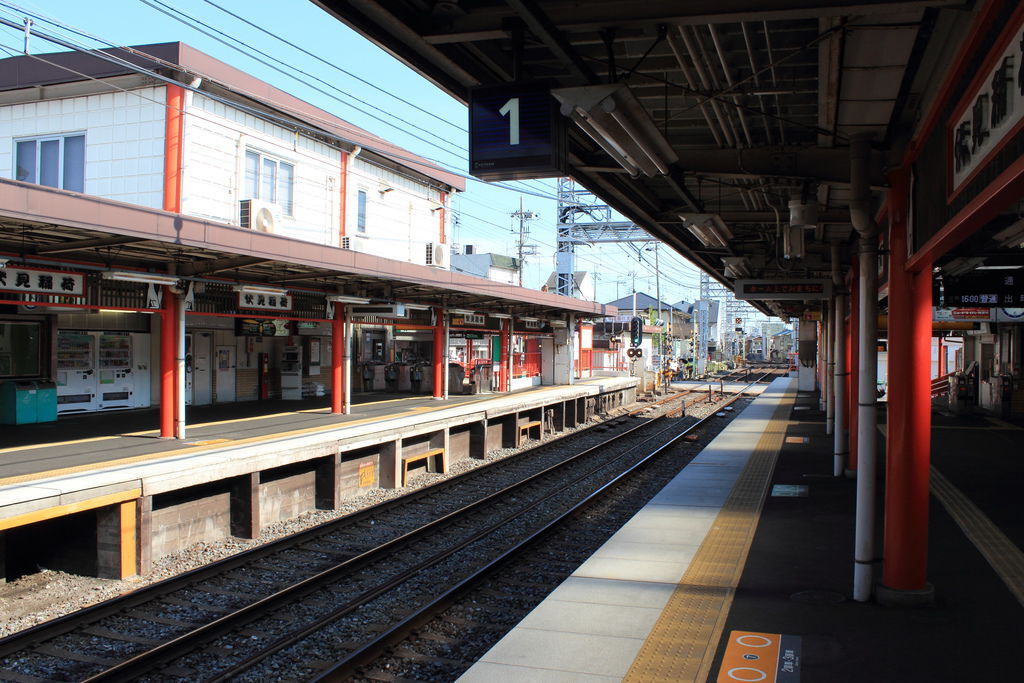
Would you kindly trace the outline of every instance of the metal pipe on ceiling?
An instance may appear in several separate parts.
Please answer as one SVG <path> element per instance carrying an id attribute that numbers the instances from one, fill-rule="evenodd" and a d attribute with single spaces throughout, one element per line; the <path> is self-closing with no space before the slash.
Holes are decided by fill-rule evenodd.
<path id="1" fill-rule="evenodd" d="M 687 87 L 692 91 L 698 90 L 698 85 L 695 80 L 691 71 L 685 62 L 683 51 L 686 48 L 680 44 L 677 33 L 670 31 L 667 36 L 668 43 L 674 55 L 686 82 Z M 698 95 L 699 108 L 718 147 L 723 147 L 723 142 L 722 137 L 713 121 L 709 112 L 706 99 Z"/>
<path id="2" fill-rule="evenodd" d="M 778 89 L 778 81 L 773 53 L 767 22 L 765 19 L 762 23 L 765 39 L 773 85 L 776 90 Z M 785 146 L 787 144 L 784 128 L 782 124 L 782 111 L 778 94 L 774 95 L 776 113 L 777 119 L 776 119 L 779 129 L 781 144 Z"/>
<path id="3" fill-rule="evenodd" d="M 688 27 L 680 26 L 678 30 L 688 54 L 693 63 L 702 87 L 705 92 L 710 92 L 712 88 L 710 79 L 699 58 L 698 53 Z M 720 104 L 715 98 L 708 98 L 729 147 L 738 146 L 730 127 L 728 126 Z"/>
<path id="4" fill-rule="evenodd" d="M 713 24 L 708 24 L 708 29 L 726 80 L 727 85 L 731 88 L 734 86 L 731 70 L 726 59 L 717 30 Z M 737 114 L 748 145 L 752 147 L 753 143 L 752 137 L 743 110 L 739 108 L 740 100 L 738 95 L 732 94 L 732 100 L 737 106 Z"/>
<path id="5" fill-rule="evenodd" d="M 758 74 L 758 70 L 753 50 L 750 32 L 746 22 L 741 22 L 741 28 L 750 65 L 754 83 L 756 88 L 760 89 L 760 80 Z M 769 145 L 774 144 L 773 137 L 766 113 L 764 95 L 758 93 L 757 97 L 760 105 L 762 121 L 766 136 Z"/>

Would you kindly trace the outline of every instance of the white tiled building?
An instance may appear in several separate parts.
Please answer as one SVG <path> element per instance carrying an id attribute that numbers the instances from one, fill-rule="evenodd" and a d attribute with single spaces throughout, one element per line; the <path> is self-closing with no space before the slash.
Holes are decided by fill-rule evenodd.
<path id="1" fill-rule="evenodd" d="M 351 249 L 399 260 L 447 268 L 448 196 L 465 187 L 462 179 L 345 122 L 180 43 L 141 46 L 141 50 L 195 71 L 194 90 L 156 82 L 144 74 L 120 74 L 107 79 L 87 80 L 69 70 L 49 68 L 45 87 L 7 89 L 0 98 L 0 176 L 52 186 L 105 198 L 266 231 L 306 241 Z M 104 62 L 72 53 L 60 53 L 47 58 L 76 71 L 109 68 Z M 179 202 L 169 207 L 165 182 L 168 158 L 180 154 Z M 180 106 L 180 152 L 174 150 L 177 140 L 170 121 Z M 29 57 L 2 60 L 15 75 Z M 0 82 L 0 90 L 15 84 Z"/>

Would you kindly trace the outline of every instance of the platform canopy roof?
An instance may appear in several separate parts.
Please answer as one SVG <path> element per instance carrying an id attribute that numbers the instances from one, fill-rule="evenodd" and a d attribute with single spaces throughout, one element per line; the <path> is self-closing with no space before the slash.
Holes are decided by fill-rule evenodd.
<path id="1" fill-rule="evenodd" d="M 390 301 L 436 305 L 545 318 L 563 317 L 568 312 L 591 318 L 617 314 L 614 307 L 506 284 L 451 271 L 288 238 L 221 223 L 7 179 L 0 179 L 0 254 L 15 254 L 17 263 L 55 267 L 65 262 L 84 269 L 142 269 L 165 274 L 170 270 L 186 278 L 265 284 L 292 289 L 306 289 Z"/>
<path id="2" fill-rule="evenodd" d="M 972 9 L 958 0 L 862 0 L 858 2 L 787 0 L 587 0 L 316 0 L 320 6 L 467 104 L 474 86 L 538 80 L 551 85 L 571 122 L 568 135 L 568 175 L 721 282 L 731 286 L 737 278 L 824 278 L 830 275 L 829 241 L 843 241 L 842 263 L 849 263 L 850 140 L 857 134 L 870 135 L 873 151 L 867 165 L 873 210 L 879 208 L 888 166 L 902 158 L 909 136 L 970 23 Z M 786 259 L 783 231 L 790 224 L 789 201 L 820 205 L 802 259 Z M 621 163 L 587 131 L 587 123 L 621 127 L 616 143 L 628 164 Z M 794 315 L 817 303 L 755 301 L 762 311 Z M 626 121 L 615 124 L 609 112 Z"/>

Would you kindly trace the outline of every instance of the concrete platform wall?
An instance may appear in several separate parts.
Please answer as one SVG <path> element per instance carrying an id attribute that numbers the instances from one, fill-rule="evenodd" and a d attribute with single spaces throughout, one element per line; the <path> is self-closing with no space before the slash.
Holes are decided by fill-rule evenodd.
<path id="1" fill-rule="evenodd" d="M 473 406 L 456 406 L 428 416 L 396 418 L 352 427 L 340 426 L 336 431 L 254 443 L 245 447 L 214 448 L 181 461 L 157 461 L 139 465 L 137 478 L 124 478 L 123 472 L 100 470 L 74 482 L 80 489 L 63 491 L 57 500 L 72 501 L 99 493 L 105 494 L 68 505 L 47 507 L 47 498 L 29 498 L 27 488 L 12 505 L 0 500 L 0 523 L 21 512 L 26 518 L 55 521 L 26 523 L 23 527 L 0 526 L 0 543 L 6 540 L 6 553 L 0 544 L 0 581 L 4 577 L 13 545 L 19 547 L 18 534 L 37 533 L 41 523 L 59 529 L 60 509 L 77 512 L 89 508 L 96 521 L 95 550 L 76 548 L 75 557 L 49 558 L 54 565 L 103 576 L 121 577 L 150 572 L 155 560 L 201 542 L 214 542 L 230 536 L 254 539 L 265 526 L 318 509 L 335 509 L 345 500 L 373 487 L 401 488 L 403 467 L 411 472 L 448 470 L 454 463 L 467 458 L 483 458 L 489 451 L 518 445 L 523 440 L 579 426 L 597 413 L 635 400 L 636 387 L 622 380 L 611 380 L 607 385 L 550 389 L 500 398 L 483 411 Z M 415 458 L 443 448 L 443 457 Z"/>

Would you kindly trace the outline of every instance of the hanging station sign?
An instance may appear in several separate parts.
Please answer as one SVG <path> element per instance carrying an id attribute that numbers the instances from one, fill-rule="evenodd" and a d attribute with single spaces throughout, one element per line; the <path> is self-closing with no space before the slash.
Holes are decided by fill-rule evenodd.
<path id="1" fill-rule="evenodd" d="M 481 180 L 489 181 L 565 176 L 566 139 L 564 118 L 559 111 L 559 105 L 551 94 L 549 85 L 541 82 L 526 82 L 474 87 L 470 92 L 469 115 L 470 142 L 469 147 L 470 173 Z"/>
<path id="2" fill-rule="evenodd" d="M 79 273 L 32 268 L 28 267 L 8 265 L 0 269 L 0 291 L 9 291 L 36 294 L 44 294 L 79 297 L 84 296 L 85 290 L 84 286 L 85 274 Z"/>
<path id="3" fill-rule="evenodd" d="M 996 153 L 1024 127 L 1024 38 L 1020 35 L 1024 24 L 1024 12 L 1017 12 L 1016 17 L 997 42 L 950 119 L 947 134 L 952 157 L 949 164 L 949 194 L 954 195 L 978 172 L 992 160 Z"/>
<path id="4" fill-rule="evenodd" d="M 269 337 L 280 337 L 292 335 L 292 326 L 288 320 L 253 319 L 249 318 L 235 318 L 235 336 Z"/>
<path id="5" fill-rule="evenodd" d="M 479 314 L 461 314 L 457 315 L 453 315 L 450 320 L 451 325 L 460 327 L 467 326 L 477 326 L 482 327 L 486 325 L 487 320 L 485 315 Z"/>
<path id="6" fill-rule="evenodd" d="M 832 281 L 827 279 L 764 280 L 741 280 L 735 281 L 735 297 L 739 300 L 806 300 L 829 299 L 832 294 Z"/>

